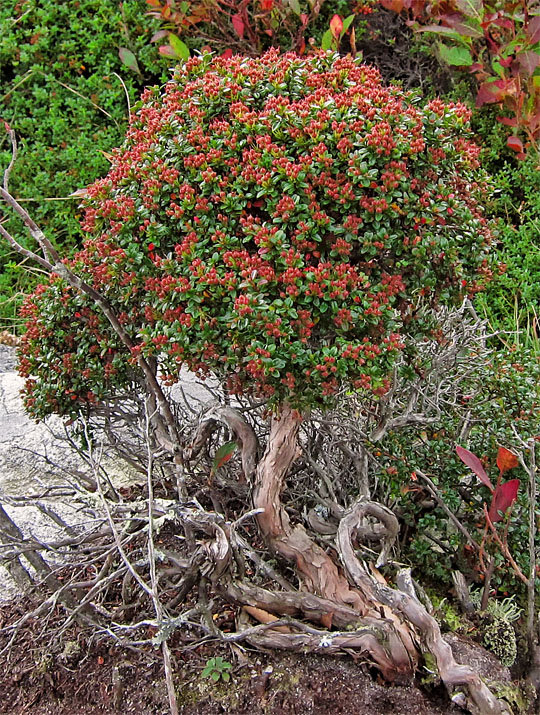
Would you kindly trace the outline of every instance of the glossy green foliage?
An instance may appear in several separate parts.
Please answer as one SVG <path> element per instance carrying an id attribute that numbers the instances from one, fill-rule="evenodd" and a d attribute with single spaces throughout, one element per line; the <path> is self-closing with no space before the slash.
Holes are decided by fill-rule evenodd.
<path id="1" fill-rule="evenodd" d="M 85 223 L 89 238 L 71 263 L 75 272 L 108 297 L 135 346 L 129 355 L 97 309 L 55 277 L 27 302 L 28 331 L 24 340 L 22 371 L 28 376 L 27 407 L 38 417 L 52 411 L 69 412 L 123 389 L 136 355 L 158 360 L 165 380 L 175 382 L 183 365 L 202 375 L 214 374 L 234 393 L 247 393 L 304 407 L 332 403 L 342 384 L 380 394 L 388 388 L 390 370 L 407 334 L 424 335 L 433 328 L 415 308 L 453 302 L 478 287 L 486 272 L 490 230 L 479 209 L 486 181 L 477 161 L 478 148 L 467 140 L 468 109 L 434 100 L 422 106 L 415 95 L 382 84 L 378 72 L 353 60 L 323 53 L 305 58 L 271 52 L 258 59 L 191 59 L 163 90 L 146 90 L 123 147 L 115 153 L 111 172 L 91 188 Z"/>

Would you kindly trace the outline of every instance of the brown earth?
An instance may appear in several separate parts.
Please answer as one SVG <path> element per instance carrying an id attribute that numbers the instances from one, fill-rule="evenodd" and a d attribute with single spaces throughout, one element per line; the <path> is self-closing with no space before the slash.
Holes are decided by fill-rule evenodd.
<path id="1" fill-rule="evenodd" d="M 223 713 L 238 715 L 368 715 L 378 714 L 436 715 L 456 712 L 443 689 L 435 687 L 425 693 L 416 686 L 392 686 L 378 680 L 366 664 L 351 659 L 275 653 L 268 654 L 207 643 L 188 651 L 173 640 L 171 644 L 180 712 L 189 715 L 215 715 Z M 92 637 L 77 625 L 58 635 L 61 614 L 53 614 L 51 619 L 32 619 L 17 635 L 9 652 L 3 650 L 12 634 L 4 628 L 33 608 L 31 602 L 23 600 L 0 606 L 0 701 L 0 713 L 12 715 L 88 715 L 96 713 L 165 714 L 169 712 L 160 650 L 127 650 L 111 645 L 111 640 Z M 217 654 L 232 663 L 232 681 L 215 683 L 200 676 L 207 660 Z"/>

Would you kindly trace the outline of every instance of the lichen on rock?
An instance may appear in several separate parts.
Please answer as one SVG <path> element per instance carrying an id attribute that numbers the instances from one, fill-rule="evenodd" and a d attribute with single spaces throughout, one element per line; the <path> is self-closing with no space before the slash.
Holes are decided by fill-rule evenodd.
<path id="1" fill-rule="evenodd" d="M 491 621 L 485 628 L 483 635 L 483 640 L 484 644 L 492 653 L 498 657 L 502 664 L 511 667 L 516 660 L 517 652 L 516 636 L 514 628 L 510 622 L 506 619 L 493 617 Z"/>

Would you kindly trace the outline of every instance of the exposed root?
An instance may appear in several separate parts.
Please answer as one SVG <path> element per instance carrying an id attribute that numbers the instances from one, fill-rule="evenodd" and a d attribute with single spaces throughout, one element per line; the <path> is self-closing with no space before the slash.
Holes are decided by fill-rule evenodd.
<path id="1" fill-rule="evenodd" d="M 199 470 L 190 475 L 202 504 L 194 497 L 179 504 L 175 498 L 155 496 L 150 454 L 146 500 L 111 501 L 97 482 L 105 514 L 96 519 L 94 530 L 57 542 L 71 559 L 72 571 L 63 573 L 61 582 L 45 562 L 40 576 L 56 594 L 44 604 L 40 614 L 61 601 L 70 619 L 80 615 L 88 622 L 87 608 L 96 613 L 95 631 L 113 638 L 121 646 L 133 647 L 161 645 L 167 670 L 169 693 L 175 692 L 167 640 L 173 636 L 189 649 L 205 638 L 229 643 L 246 642 L 258 648 L 329 654 L 355 652 L 365 663 L 375 666 L 388 681 L 411 682 L 423 650 L 434 655 L 441 678 L 449 690 L 464 685 L 468 693 L 467 708 L 480 715 L 499 715 L 508 712 L 471 668 L 457 664 L 436 623 L 418 599 L 409 571 L 400 572 L 396 578 L 398 589 L 391 588 L 377 568 L 390 561 L 390 551 L 398 533 L 398 522 L 392 511 L 365 495 L 349 509 L 339 489 L 323 491 L 329 480 L 318 474 L 323 494 L 315 509 L 304 513 L 307 522 L 322 529 L 302 525 L 300 511 L 287 511 L 283 503 L 297 487 L 290 474 L 300 453 L 297 438 L 302 416 L 286 406 L 272 418 L 265 451 L 259 461 L 256 433 L 238 410 L 213 405 L 202 414 L 191 447 L 185 450 L 184 458 L 212 461 L 202 450 L 220 424 L 226 424 L 241 448 L 244 493 L 251 489 L 254 507 L 246 512 L 244 499 L 230 485 L 235 479 L 229 464 L 231 480 L 214 495 L 204 491 L 197 482 Z M 3 530 L 10 538 L 9 553 L 14 558 L 29 551 L 39 553 L 38 544 L 31 545 L 4 519 Z M 365 542 L 378 545 L 373 565 L 362 564 L 354 550 Z M 223 601 L 241 607 L 235 615 L 230 608 L 226 630 L 215 617 L 223 609 Z M 255 520 L 268 549 L 253 532 Z M 344 450 L 345 458 L 354 462 L 358 454 Z M 357 472 L 366 473 L 364 461 L 356 465 Z M 268 550 L 278 557 L 269 564 Z M 119 553 L 121 566 L 113 566 Z"/>
<path id="2" fill-rule="evenodd" d="M 354 609 L 314 595 L 309 593 L 278 591 L 263 588 L 244 582 L 232 582 L 223 586 L 221 592 L 228 601 L 242 605 L 252 605 L 283 616 L 298 617 L 303 617 L 314 623 L 319 623 L 328 627 L 332 625 L 339 628 L 344 628 L 358 622 L 358 613 Z"/>
<path id="3" fill-rule="evenodd" d="M 301 418 L 299 413 L 286 406 L 279 415 L 272 417 L 271 428 L 265 452 L 256 469 L 253 493 L 253 505 L 264 510 L 257 518 L 261 532 L 272 551 L 288 561 L 293 562 L 304 581 L 304 589 L 339 604 L 350 606 L 356 610 L 359 616 L 364 615 L 367 611 L 366 603 L 357 592 L 351 589 L 347 580 L 339 571 L 336 565 L 326 552 L 311 539 L 302 525 L 291 526 L 289 517 L 282 505 L 280 498 L 286 476 L 292 464 L 299 455 L 297 436 Z"/>
<path id="4" fill-rule="evenodd" d="M 481 679 L 470 667 L 457 664 L 454 659 L 450 645 L 443 640 L 438 623 L 427 611 L 418 599 L 404 592 L 395 590 L 384 584 L 373 579 L 356 557 L 352 542 L 354 532 L 365 513 L 365 504 L 361 501 L 343 518 L 339 526 L 337 537 L 338 548 L 343 565 L 354 582 L 368 598 L 374 598 L 385 604 L 416 628 L 421 635 L 424 646 L 435 658 L 441 679 L 449 690 L 457 686 L 466 686 L 469 694 L 469 709 L 482 715 L 507 713 L 505 706 L 494 696 Z"/>
<path id="5" fill-rule="evenodd" d="M 250 636 L 246 639 L 249 643 L 260 648 L 282 649 L 299 652 L 310 652 L 327 655 L 354 650 L 362 653 L 367 663 L 376 665 L 386 679 L 390 681 L 400 682 L 400 678 L 396 676 L 394 654 L 389 648 L 382 645 L 386 640 L 386 632 L 382 623 L 370 625 L 360 626 L 357 630 L 350 632 L 338 632 L 318 631 L 314 629 L 302 628 L 309 632 L 297 633 L 285 633 L 277 632 L 276 628 Z"/>

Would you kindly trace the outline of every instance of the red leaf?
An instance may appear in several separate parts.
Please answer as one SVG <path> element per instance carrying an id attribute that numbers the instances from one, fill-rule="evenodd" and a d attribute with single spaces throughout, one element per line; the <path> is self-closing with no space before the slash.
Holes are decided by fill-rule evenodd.
<path id="1" fill-rule="evenodd" d="M 511 136 L 507 138 L 507 146 L 517 152 L 523 152 L 523 146 L 522 142 L 518 137 L 514 136 Z"/>
<path id="2" fill-rule="evenodd" d="M 241 39 L 244 35 L 245 25 L 239 13 L 235 13 L 231 18 L 232 24 L 236 32 Z"/>
<path id="3" fill-rule="evenodd" d="M 535 44 L 540 41 L 540 16 L 536 15 L 530 19 L 526 29 L 526 33 L 529 40 L 531 44 Z"/>
<path id="4" fill-rule="evenodd" d="M 497 465 L 501 473 L 506 473 L 505 472 L 518 466 L 518 457 L 504 447 L 499 447 L 497 458 Z"/>
<path id="5" fill-rule="evenodd" d="M 497 121 L 504 125 L 512 127 L 516 127 L 518 123 L 518 121 L 516 117 L 510 117 L 512 118 L 499 116 L 495 118 L 497 119 Z"/>
<path id="6" fill-rule="evenodd" d="M 233 50 L 230 48 L 228 48 L 219 56 L 225 59 L 228 59 L 232 57 L 233 55 Z"/>
<path id="7" fill-rule="evenodd" d="M 156 32 L 155 32 L 150 41 L 152 43 L 156 42 L 162 39 L 168 35 L 168 31 L 166 30 L 160 30 Z"/>
<path id="8" fill-rule="evenodd" d="M 486 472 L 478 457 L 468 450 L 460 446 L 456 446 L 456 451 L 459 457 L 478 477 L 483 484 L 489 488 L 492 493 L 495 491 Z"/>
<path id="9" fill-rule="evenodd" d="M 403 10 L 404 4 L 403 0 L 381 0 L 381 5 L 386 9 L 394 12 L 399 13 Z"/>
<path id="10" fill-rule="evenodd" d="M 513 20 L 506 18 L 502 18 L 500 17 L 486 23 L 487 27 L 492 24 L 496 26 L 504 29 L 513 30 L 515 26 L 515 24 Z"/>
<path id="11" fill-rule="evenodd" d="M 492 522 L 496 522 L 501 521 L 504 514 L 516 499 L 520 483 L 519 479 L 514 479 L 502 484 L 495 490 L 489 512 L 489 516 Z"/>
<path id="12" fill-rule="evenodd" d="M 343 20 L 339 15 L 335 14 L 330 21 L 330 28 L 332 35 L 335 39 L 339 39 L 343 28 Z"/>
<path id="13" fill-rule="evenodd" d="M 517 61 L 521 70 L 525 73 L 524 74 L 530 77 L 534 72 L 536 68 L 540 65 L 540 56 L 537 52 L 531 51 L 524 51 L 526 52 L 519 53 L 517 57 Z"/>
<path id="14" fill-rule="evenodd" d="M 461 35 L 476 38 L 482 37 L 483 33 L 477 28 L 463 22 L 463 17 L 459 15 L 452 15 L 448 14 L 443 16 L 444 27 L 445 25 Z M 464 1 L 468 3 L 468 0 Z"/>
<path id="15" fill-rule="evenodd" d="M 486 82 L 479 87 L 476 99 L 476 107 L 479 108 L 486 104 L 499 102 L 502 98 L 504 93 L 494 82 Z"/>
<path id="16" fill-rule="evenodd" d="M 158 48 L 158 50 L 160 54 L 165 56 L 176 57 L 176 54 L 173 48 L 169 45 L 163 45 Z"/>

